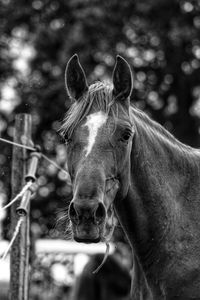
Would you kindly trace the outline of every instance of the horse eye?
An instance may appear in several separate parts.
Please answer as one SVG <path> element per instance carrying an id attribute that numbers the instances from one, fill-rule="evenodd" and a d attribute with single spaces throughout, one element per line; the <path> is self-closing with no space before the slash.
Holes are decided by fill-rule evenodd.
<path id="1" fill-rule="evenodd" d="M 132 131 L 128 129 L 124 130 L 124 131 L 120 139 L 122 141 L 128 141 L 132 134 Z"/>

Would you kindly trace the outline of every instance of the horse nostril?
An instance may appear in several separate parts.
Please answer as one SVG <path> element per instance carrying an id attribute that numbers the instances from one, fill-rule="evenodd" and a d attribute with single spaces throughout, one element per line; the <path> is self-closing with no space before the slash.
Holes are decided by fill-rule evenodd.
<path id="1" fill-rule="evenodd" d="M 95 213 L 95 222 L 99 224 L 101 224 L 104 220 L 106 215 L 106 211 L 105 206 L 101 203 L 99 203 L 98 207 Z"/>
<path id="2" fill-rule="evenodd" d="M 79 222 L 79 216 L 74 206 L 74 204 L 72 201 L 69 207 L 69 217 L 72 222 L 76 224 L 80 223 Z"/>

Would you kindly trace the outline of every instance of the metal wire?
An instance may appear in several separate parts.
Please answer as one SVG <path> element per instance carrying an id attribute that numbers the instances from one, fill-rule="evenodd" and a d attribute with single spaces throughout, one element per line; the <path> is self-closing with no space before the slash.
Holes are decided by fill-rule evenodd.
<path id="1" fill-rule="evenodd" d="M 69 175 L 69 173 L 58 165 L 57 163 L 47 157 L 45 154 L 41 153 L 41 156 L 45 159 L 50 163 L 53 165 L 58 169 L 65 173 L 65 174 Z"/>
<path id="2" fill-rule="evenodd" d="M 17 143 L 1 138 L 0 137 L 0 141 L 13 145 L 19 147 L 32 151 L 37 151 L 37 149 L 32 147 L 26 146 L 22 144 Z M 45 154 L 41 153 L 42 157 L 47 160 L 47 161 L 53 165 L 58 169 L 60 170 L 67 175 L 69 175 L 69 174 L 66 170 L 62 168 L 55 162 L 47 157 Z"/>
<path id="3" fill-rule="evenodd" d="M 19 147 L 32 151 L 36 151 L 36 149 L 32 147 L 17 143 L 10 141 L 6 139 L 0 138 L 1 141 L 9 144 L 14 145 L 18 147 Z"/>

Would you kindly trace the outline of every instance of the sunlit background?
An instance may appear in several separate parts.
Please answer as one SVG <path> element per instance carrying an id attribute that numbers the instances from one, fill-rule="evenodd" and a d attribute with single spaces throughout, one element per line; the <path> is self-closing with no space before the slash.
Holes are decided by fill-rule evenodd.
<path id="1" fill-rule="evenodd" d="M 78 53 L 81 63 L 84 67 L 89 83 L 98 80 L 110 80 L 115 62 L 116 54 L 122 55 L 130 64 L 134 74 L 134 88 L 131 99 L 132 103 L 144 111 L 161 124 L 183 142 L 195 147 L 200 147 L 200 2 L 196 0 L 185 1 L 167 0 L 125 0 L 121 1 L 113 0 L 100 1 L 96 0 L 73 0 L 65 1 L 47 0 L 23 1 L 1 0 L 0 11 L 0 136 L 9 140 L 13 138 L 14 119 L 16 114 L 24 112 L 31 114 L 33 123 L 33 142 L 42 146 L 42 151 L 62 167 L 67 169 L 65 147 L 58 133 L 59 126 L 69 105 L 69 101 L 66 96 L 64 82 L 64 72 L 67 61 L 74 53 Z M 69 178 L 52 165 L 42 160 L 38 173 L 38 193 L 32 202 L 31 211 L 31 233 L 34 240 L 41 239 L 66 239 L 65 226 L 61 221 L 71 196 L 71 191 L 68 182 Z M 35 288 L 31 299 L 45 299 L 43 295 L 36 297 L 38 287 L 36 283 L 46 281 L 46 290 L 50 285 L 58 288 L 56 292 L 52 290 L 53 299 L 65 299 L 59 288 L 69 287 L 71 283 L 59 283 L 50 276 L 48 280 L 45 276 L 51 266 L 65 278 L 65 268 L 69 268 L 68 261 L 73 261 L 61 254 L 59 260 L 52 254 L 47 262 L 42 264 L 43 258 L 38 262 L 43 265 L 35 271 L 33 280 Z M 12 150 L 11 146 L 0 142 L 0 206 L 4 205 L 11 197 L 11 159 Z M 0 214 L 0 240 L 9 239 L 10 218 L 9 210 Z M 115 233 L 113 241 L 126 243 L 123 236 L 118 228 Z M 34 276 L 40 278 L 45 278 L 36 280 Z"/>

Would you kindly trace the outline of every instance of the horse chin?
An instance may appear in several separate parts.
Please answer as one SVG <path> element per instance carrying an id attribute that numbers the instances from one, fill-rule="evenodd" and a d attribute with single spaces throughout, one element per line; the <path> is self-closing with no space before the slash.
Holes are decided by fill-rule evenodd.
<path id="1" fill-rule="evenodd" d="M 99 243 L 101 241 L 101 237 L 94 238 L 88 237 L 90 238 L 84 237 L 80 238 L 76 236 L 74 236 L 74 239 L 76 242 L 89 244 L 92 243 Z"/>
<path id="2" fill-rule="evenodd" d="M 112 226 L 111 226 L 106 223 L 103 227 L 104 228 L 96 226 L 92 228 L 91 227 L 89 231 L 87 230 L 83 230 L 83 229 L 78 227 L 78 226 L 72 230 L 73 234 L 73 238 L 76 242 L 83 243 L 88 243 L 86 244 L 92 243 L 105 242 L 110 240 L 113 234 L 114 228 L 113 224 Z"/>

